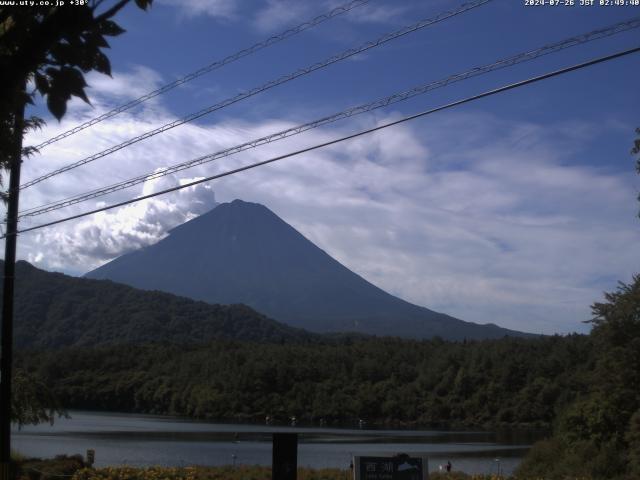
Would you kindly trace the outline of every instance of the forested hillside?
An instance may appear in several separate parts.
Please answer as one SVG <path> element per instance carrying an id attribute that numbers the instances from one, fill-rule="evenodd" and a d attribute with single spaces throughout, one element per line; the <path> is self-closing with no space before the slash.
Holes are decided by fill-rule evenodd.
<path id="1" fill-rule="evenodd" d="M 356 332 L 373 335 L 425 339 L 437 336 L 450 340 L 501 338 L 505 336 L 526 337 L 533 335 L 500 327 L 492 323 L 480 324 L 465 321 L 405 301 L 382 290 L 337 261 L 263 205 L 236 200 L 220 206 L 171 230 L 168 236 L 153 245 L 125 254 L 87 274 L 87 278 L 108 279 L 142 289 L 163 291 L 216 304 L 245 304 L 274 319 L 316 333 L 338 332 Z"/>
<path id="2" fill-rule="evenodd" d="M 591 478 L 636 480 L 640 478 L 640 274 L 629 285 L 621 284 L 615 292 L 606 294 L 605 302 L 593 304 L 594 324 L 590 337 L 592 348 L 589 355 L 591 365 L 585 372 L 577 374 L 577 384 L 583 383 L 575 400 L 565 409 L 560 410 L 554 422 L 554 435 L 550 440 L 536 444 L 520 470 L 523 476 L 546 478 Z"/>
<path id="3" fill-rule="evenodd" d="M 263 420 L 267 415 L 284 420 L 291 416 L 309 422 L 351 422 L 361 418 L 373 423 L 440 425 L 526 425 L 549 426 L 556 414 L 585 389 L 593 365 L 592 340 L 584 335 L 526 340 L 520 339 L 459 343 L 389 339 L 369 339 L 305 345 L 293 344 L 286 345 L 222 342 L 186 348 L 167 345 L 128 346 L 66 349 L 62 351 L 22 354 L 18 362 L 53 387 L 62 404 L 69 408 L 98 409 L 181 415 L 210 419 Z"/>
<path id="4" fill-rule="evenodd" d="M 522 476 L 561 479 L 566 477 L 640 479 L 640 276 L 606 296 L 604 302 L 594 304 L 593 331 L 588 335 L 450 342 L 437 339 L 419 341 L 388 338 L 313 335 L 278 324 L 246 307 L 210 305 L 156 292 L 144 292 L 105 281 L 91 281 L 43 272 L 23 262 L 19 266 L 16 368 L 51 392 L 64 407 L 181 415 L 204 419 L 264 421 L 267 415 L 283 422 L 293 416 L 304 422 L 350 423 L 362 419 L 372 424 L 419 426 L 521 426 L 552 427 L 551 439 L 535 445 L 521 469 Z"/>
<path id="5" fill-rule="evenodd" d="M 15 366 L 51 389 L 64 407 L 178 415 L 216 420 L 264 421 L 267 415 L 285 423 L 293 415 L 303 422 L 351 423 L 363 419 L 371 424 L 419 426 L 519 426 L 552 427 L 554 433 L 549 440 L 535 445 L 520 471 L 524 477 L 562 479 L 569 477 L 635 479 L 640 477 L 640 276 L 631 285 L 622 285 L 594 307 L 594 327 L 591 334 L 522 339 L 505 337 L 499 340 L 448 342 L 438 339 L 423 341 L 366 337 L 278 337 L 276 341 L 246 342 L 223 340 L 197 344 L 152 343 L 139 345 L 125 344 L 43 350 L 20 351 Z"/>
<path id="6" fill-rule="evenodd" d="M 240 339 L 252 341 L 311 341 L 316 336 L 272 320 L 244 305 L 214 305 L 160 292 L 139 290 L 109 281 L 83 279 L 37 269 L 28 263 L 21 261 L 16 266 L 15 319 L 14 343 L 17 349 L 31 348 L 48 349 L 70 346 L 87 346 L 128 343 L 133 344 L 149 342 L 200 343 L 216 339 Z"/>

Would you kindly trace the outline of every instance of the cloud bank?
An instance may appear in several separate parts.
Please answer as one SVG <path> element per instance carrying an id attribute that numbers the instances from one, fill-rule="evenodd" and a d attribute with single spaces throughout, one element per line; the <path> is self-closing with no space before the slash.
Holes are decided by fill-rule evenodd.
<path id="1" fill-rule="evenodd" d="M 606 165 L 605 159 L 580 160 L 606 123 L 596 126 L 582 123 L 545 125 L 508 122 L 480 112 L 446 114 L 404 125 L 220 180 L 20 236 L 19 256 L 43 268 L 81 274 L 128 251 L 149 245 L 165 237 L 169 229 L 215 207 L 214 189 L 220 202 L 236 198 L 263 203 L 342 263 L 381 288 L 417 304 L 474 322 L 493 322 L 505 327 L 540 333 L 584 331 L 590 304 L 639 269 L 640 233 L 636 220 L 636 193 L 630 157 L 628 176 L 593 164 Z M 228 117 L 225 121 L 186 125 L 29 189 L 22 195 L 22 207 L 33 206 L 155 170 L 295 125 L 284 119 L 249 122 Z M 288 152 L 399 117 L 389 111 L 376 120 L 364 117 L 310 132 L 114 194 L 101 199 L 22 223 L 23 227 L 141 195 Z M 25 163 L 26 180 L 174 119 L 160 104 L 149 110 L 122 115 L 47 148 L 45 155 Z M 88 114 L 85 106 L 75 103 L 63 123 L 32 134 L 27 141 L 37 143 L 77 123 Z M 107 107 L 96 101 L 92 116 Z M 147 72 L 150 83 L 154 82 L 153 72 Z"/>
<path id="2" fill-rule="evenodd" d="M 44 265 L 49 269 L 77 271 L 83 273 L 125 253 L 154 244 L 166 236 L 169 230 L 208 211 L 216 206 L 215 195 L 210 185 L 201 184 L 180 190 L 172 197 L 157 197 L 140 201 L 115 210 L 102 212 L 76 222 L 72 228 L 51 228 L 38 231 L 32 237 L 33 246 L 26 255 L 27 260 L 38 265 Z M 141 195 L 147 195 L 180 184 L 188 183 L 195 178 L 177 178 L 168 176 L 147 181 L 143 186 Z M 99 202 L 96 206 L 101 207 L 105 202 Z"/>
<path id="3" fill-rule="evenodd" d="M 233 0 L 158 0 L 158 4 L 168 6 L 179 10 L 184 17 L 188 18 L 197 18 L 203 15 L 213 18 L 220 19 L 231 19 L 236 16 L 238 4 Z"/>

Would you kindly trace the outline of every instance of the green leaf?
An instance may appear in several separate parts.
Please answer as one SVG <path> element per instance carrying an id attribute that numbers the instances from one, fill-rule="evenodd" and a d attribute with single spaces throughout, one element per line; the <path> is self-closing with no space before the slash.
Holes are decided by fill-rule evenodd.
<path id="1" fill-rule="evenodd" d="M 87 103 L 90 103 L 88 98 L 83 90 L 87 85 L 82 73 L 77 69 L 69 67 L 63 67 L 60 72 L 57 78 L 58 85 L 55 86 L 66 93 L 79 97 Z"/>
<path id="2" fill-rule="evenodd" d="M 57 64 L 62 65 L 68 64 L 73 65 L 78 63 L 78 50 L 71 45 L 67 43 L 58 43 L 51 48 L 51 56 L 53 57 Z"/>
<path id="3" fill-rule="evenodd" d="M 150 6 L 151 6 L 153 0 L 135 0 L 136 5 L 140 8 L 144 10 L 145 10 Z"/>
<path id="4" fill-rule="evenodd" d="M 44 120 L 42 118 L 35 116 L 30 116 L 29 118 L 25 119 L 25 123 L 24 127 L 25 131 L 32 130 L 40 130 L 46 124 Z"/>
<path id="5" fill-rule="evenodd" d="M 99 32 L 103 35 L 114 36 L 118 36 L 126 31 L 113 21 L 109 20 L 103 20 L 98 27 Z"/>
<path id="6" fill-rule="evenodd" d="M 76 47 L 74 47 L 77 53 L 77 61 L 74 65 L 79 68 L 85 73 L 89 72 L 94 69 L 95 65 L 94 56 L 100 51 L 98 47 L 93 47 L 89 45 L 83 43 Z"/>
<path id="7" fill-rule="evenodd" d="M 90 32 L 84 36 L 87 47 L 91 49 L 96 48 L 110 48 L 110 46 L 101 34 L 96 32 Z"/>
<path id="8" fill-rule="evenodd" d="M 46 76 L 36 72 L 34 81 L 37 89 L 40 93 L 40 94 L 44 96 L 49 90 L 50 86 L 49 81 Z"/>
<path id="9" fill-rule="evenodd" d="M 101 52 L 99 51 L 94 54 L 93 63 L 95 70 L 101 73 L 111 76 L 111 67 L 109 59 Z"/>
<path id="10" fill-rule="evenodd" d="M 47 106 L 49 110 L 54 116 L 59 122 L 66 112 L 66 104 L 67 100 L 57 92 L 52 91 L 47 97 Z"/>

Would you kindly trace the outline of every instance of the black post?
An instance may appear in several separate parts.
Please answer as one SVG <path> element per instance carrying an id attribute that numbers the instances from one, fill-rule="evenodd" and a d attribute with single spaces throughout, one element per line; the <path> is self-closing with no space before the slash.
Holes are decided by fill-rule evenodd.
<path id="1" fill-rule="evenodd" d="M 298 433 L 273 433 L 272 458 L 272 480 L 296 480 L 297 476 L 297 457 Z"/>
<path id="2" fill-rule="evenodd" d="M 25 93 L 24 85 L 18 97 L 18 104 L 15 117 L 13 134 L 15 142 L 15 149 L 10 160 L 10 177 L 7 207 L 7 225 L 6 230 L 2 309 L 0 368 L 0 480 L 10 480 L 10 459 L 11 445 L 10 441 L 11 427 L 11 390 L 12 368 L 13 324 L 13 310 L 17 228 L 17 223 L 23 131 L 24 119 L 24 104 L 22 97 Z"/>

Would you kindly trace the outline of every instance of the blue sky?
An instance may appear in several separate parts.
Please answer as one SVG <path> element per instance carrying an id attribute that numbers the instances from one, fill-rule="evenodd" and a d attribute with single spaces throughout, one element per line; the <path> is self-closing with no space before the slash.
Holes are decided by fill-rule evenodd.
<path id="1" fill-rule="evenodd" d="M 409 301 L 471 321 L 540 333 L 586 332 L 590 304 L 640 269 L 640 221 L 636 218 L 638 183 L 630 150 L 638 120 L 640 56 L 634 55 L 434 115 L 366 137 L 206 185 L 21 236 L 18 255 L 44 268 L 79 275 L 129 250 L 158 241 L 173 226 L 234 198 L 263 203 L 334 257 L 375 284 Z M 529 7 L 516 0 L 495 1 L 264 93 L 24 191 L 21 207 L 34 206 L 177 163 L 456 73 L 639 15 L 640 7 Z M 36 144 L 112 107 L 337 6 L 340 1 L 266 0 L 156 0 L 147 14 L 131 6 L 118 18 L 127 33 L 111 41 L 112 77 L 89 75 L 91 108 L 75 100 L 61 124 L 48 117 L 48 126 L 27 139 Z M 187 84 L 140 107 L 55 144 L 24 164 L 24 181 L 251 88 L 402 27 L 459 6 L 462 2 L 372 0 L 369 4 Z M 551 70 L 640 44 L 638 29 L 490 74 L 461 82 L 402 103 L 115 194 L 23 223 L 25 227 L 146 193 L 330 139 Z"/>

